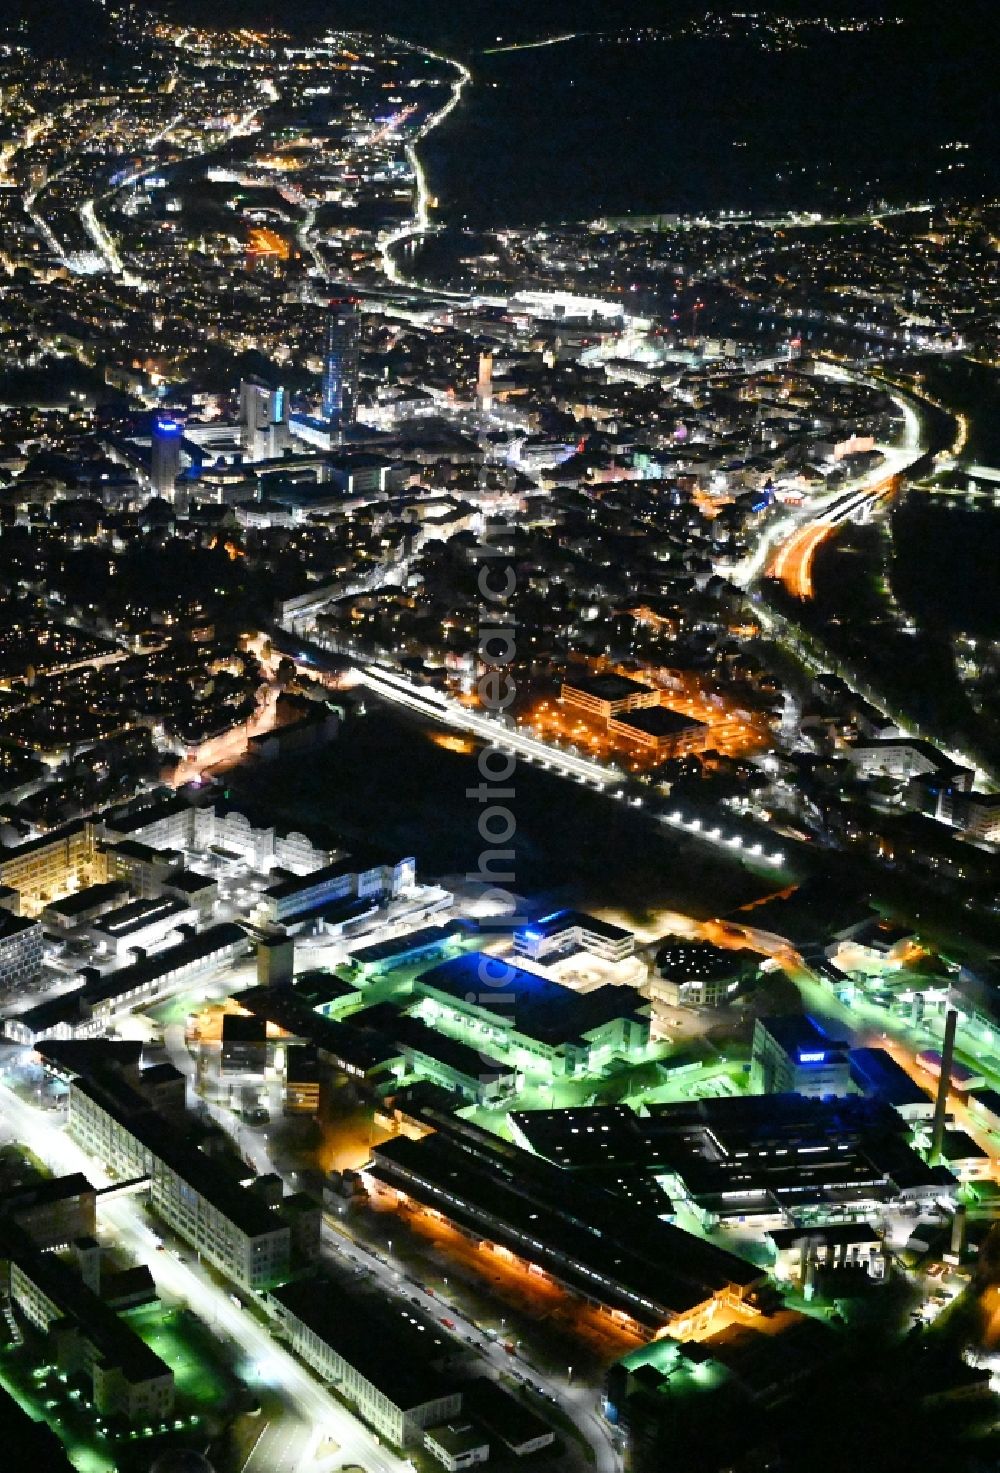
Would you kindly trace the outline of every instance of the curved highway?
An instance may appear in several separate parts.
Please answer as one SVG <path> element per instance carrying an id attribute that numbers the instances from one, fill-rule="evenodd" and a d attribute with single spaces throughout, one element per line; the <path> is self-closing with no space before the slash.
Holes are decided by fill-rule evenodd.
<path id="1" fill-rule="evenodd" d="M 880 472 L 881 478 L 869 488 L 847 493 L 837 497 L 819 516 L 802 527 L 780 545 L 767 570 L 768 576 L 782 582 L 789 593 L 801 599 L 812 599 L 814 591 L 812 571 L 815 558 L 820 547 L 846 522 L 867 514 L 880 499 L 893 495 L 900 487 L 902 478 L 900 472 L 884 475 Z"/>
<path id="2" fill-rule="evenodd" d="M 907 396 L 895 391 L 891 396 L 903 419 L 903 437 L 899 445 L 877 447 L 883 458 L 882 465 L 851 485 L 811 499 L 804 510 L 780 524 L 788 527 L 788 535 L 775 544 L 773 528 L 761 538 L 736 581 L 749 589 L 762 574 L 778 579 L 794 597 L 809 599 L 813 596 L 812 568 L 816 553 L 839 525 L 860 515 L 866 515 L 878 501 L 898 490 L 903 475 L 927 455 L 924 423 Z M 828 377 L 871 386 L 872 381 L 864 374 L 850 373 L 838 365 L 827 369 Z"/>

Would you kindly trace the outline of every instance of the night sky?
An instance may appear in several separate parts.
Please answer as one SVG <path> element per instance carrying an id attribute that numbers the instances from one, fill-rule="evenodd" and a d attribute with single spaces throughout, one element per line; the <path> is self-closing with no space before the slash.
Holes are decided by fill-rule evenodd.
<path id="1" fill-rule="evenodd" d="M 647 24 L 664 24 L 727 7 L 690 0 L 543 0 L 511 0 L 499 7 L 490 0 L 310 0 L 279 3 L 275 0 L 168 0 L 157 8 L 183 21 L 209 23 L 270 23 L 301 30 L 326 25 L 393 31 L 431 42 L 473 47 L 491 42 L 498 33 L 507 37 L 532 36 L 568 29 L 587 30 Z M 937 0 L 904 0 L 894 5 L 872 0 L 785 0 L 759 8 L 786 15 L 843 17 L 900 14 L 917 23 L 904 44 L 921 47 L 934 39 L 961 35 L 970 43 L 969 68 L 987 64 L 989 39 L 1000 30 L 1000 16 L 994 0 L 964 0 L 948 7 Z M 83 31 L 100 31 L 95 0 L 4 0 L 3 19 L 26 18 L 35 30 L 46 34 L 54 47 L 77 44 Z M 93 24 L 81 25 L 89 7 L 96 11 Z M 754 9 L 733 3 L 733 10 Z"/>

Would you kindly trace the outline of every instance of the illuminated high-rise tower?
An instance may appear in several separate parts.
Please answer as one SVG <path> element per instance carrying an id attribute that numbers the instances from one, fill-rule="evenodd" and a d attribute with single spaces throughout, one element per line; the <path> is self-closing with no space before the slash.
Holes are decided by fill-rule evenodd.
<path id="1" fill-rule="evenodd" d="M 481 353 L 479 357 L 476 392 L 481 408 L 488 412 L 492 404 L 493 353 L 487 351 Z"/>
<path id="2" fill-rule="evenodd" d="M 288 414 L 287 397 L 283 388 L 273 389 L 258 379 L 245 379 L 240 384 L 240 409 L 241 441 L 247 461 L 256 462 L 282 454 L 288 443 Z"/>
<path id="3" fill-rule="evenodd" d="M 325 333 L 322 411 L 332 433 L 339 434 L 355 421 L 357 405 L 360 325 L 357 310 L 357 298 L 345 297 L 329 301 Z"/>
<path id="4" fill-rule="evenodd" d="M 183 434 L 182 423 L 169 418 L 158 416 L 153 421 L 151 441 L 151 458 L 150 477 L 154 494 L 167 499 L 173 498 L 181 466 L 181 441 Z"/>
<path id="5" fill-rule="evenodd" d="M 290 440 L 288 396 L 284 387 L 279 387 L 271 392 L 269 408 L 270 416 L 268 454 L 272 457 L 284 454 L 289 445 Z"/>

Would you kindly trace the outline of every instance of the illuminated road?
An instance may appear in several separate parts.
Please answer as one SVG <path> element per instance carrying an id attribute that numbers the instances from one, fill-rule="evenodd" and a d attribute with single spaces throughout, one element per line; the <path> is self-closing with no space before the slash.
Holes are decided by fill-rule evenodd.
<path id="1" fill-rule="evenodd" d="M 109 271 L 113 274 L 120 275 L 124 272 L 124 265 L 113 238 L 96 214 L 96 199 L 91 199 L 84 204 L 80 211 L 80 217 L 85 231 L 99 253 L 103 258 Z"/>
<path id="2" fill-rule="evenodd" d="M 410 104 L 373 131 L 362 143 L 363 147 L 372 147 L 380 144 L 396 134 L 406 121 L 417 110 L 415 104 Z"/>
<path id="3" fill-rule="evenodd" d="M 596 1414 L 598 1399 L 592 1389 L 565 1378 L 556 1378 L 538 1370 L 518 1352 L 508 1352 L 501 1343 L 485 1335 L 478 1324 L 465 1316 L 452 1295 L 446 1296 L 440 1289 L 429 1295 L 413 1278 L 407 1278 L 405 1292 L 432 1321 L 440 1321 L 443 1308 L 455 1326 L 456 1337 L 472 1345 L 499 1376 L 510 1371 L 512 1364 L 524 1370 L 532 1384 L 559 1405 L 585 1438 L 594 1455 L 594 1466 L 602 1473 L 617 1473 L 620 1463 L 605 1426 Z M 401 1275 L 384 1256 L 363 1244 L 347 1222 L 327 1215 L 324 1221 L 324 1247 L 350 1265 L 368 1270 L 381 1285 L 387 1295 L 400 1295 L 403 1287 Z"/>
<path id="4" fill-rule="evenodd" d="M 770 575 L 783 583 L 790 594 L 801 599 L 808 599 L 813 596 L 812 565 L 819 548 L 832 534 L 835 523 L 822 520 L 799 531 L 781 546 L 769 571 Z"/>
<path id="5" fill-rule="evenodd" d="M 384 237 L 379 243 L 382 270 L 388 280 L 396 285 L 404 282 L 393 255 L 393 248 L 406 241 L 417 239 L 430 229 L 430 195 L 425 171 L 419 157 L 417 145 L 452 113 L 461 101 L 465 88 L 472 80 L 472 74 L 461 62 L 424 49 L 423 55 L 455 68 L 457 76 L 451 88 L 449 98 L 443 107 L 429 117 L 405 147 L 404 152 L 413 173 L 416 188 L 413 216 L 410 221 Z"/>
<path id="6" fill-rule="evenodd" d="M 327 275 L 325 265 L 317 247 L 313 234 L 317 211 L 316 206 L 309 205 L 303 218 L 297 227 L 296 236 L 300 249 L 311 258 L 316 274 L 323 276 Z"/>
<path id="7" fill-rule="evenodd" d="M 325 1213 L 322 1243 L 324 1253 L 355 1271 L 365 1270 L 390 1299 L 404 1295 L 417 1303 L 433 1322 L 440 1321 L 443 1308 L 454 1324 L 456 1337 L 474 1347 L 498 1374 L 508 1373 L 515 1362 L 527 1373 L 532 1384 L 562 1406 L 591 1446 L 597 1473 L 618 1473 L 618 1459 L 606 1427 L 597 1415 L 598 1400 L 592 1388 L 541 1372 L 517 1354 L 512 1355 L 490 1338 L 454 1303 L 453 1296 L 430 1295 L 412 1278 L 403 1283 L 401 1274 L 389 1259 L 367 1245 L 359 1235 L 360 1224 Z M 252 1163 L 259 1174 L 282 1173 L 270 1153 L 270 1132 L 249 1129 L 231 1110 L 203 1095 L 196 1099 L 230 1138 L 243 1159 Z M 188 1107 L 195 1103 L 196 1060 L 187 1046 L 183 1024 L 175 1023 L 164 1029 L 164 1039 L 172 1064 L 188 1077 Z M 273 1449 L 273 1440 L 262 1438 L 243 1473 L 276 1473 L 267 1460 Z M 290 1189 L 297 1189 L 295 1180 L 285 1180 Z"/>
<path id="8" fill-rule="evenodd" d="M 96 213 L 98 203 L 114 196 L 157 170 L 160 166 L 155 162 L 136 170 L 109 190 L 86 201 L 79 212 L 83 227 L 108 271 L 113 275 L 122 276 L 126 284 L 141 287 L 145 285 L 144 280 L 132 273 L 128 273 L 115 241 Z M 255 131 L 257 111 L 256 107 L 244 113 L 225 135 L 225 143 Z M 177 114 L 155 135 L 143 145 L 144 152 L 150 150 L 166 139 L 186 118 L 182 112 Z M 187 157 L 203 157 L 221 147 L 218 140 L 213 137 L 210 148 L 192 154 Z"/>
<path id="9" fill-rule="evenodd" d="M 405 281 L 392 254 L 396 246 L 424 235 L 432 228 L 430 218 L 431 198 L 425 171 L 418 154 L 418 145 L 453 112 L 460 102 L 465 88 L 472 80 L 472 73 L 459 61 L 424 48 L 407 46 L 419 54 L 453 68 L 456 74 L 447 102 L 436 112 L 430 115 L 404 146 L 404 155 L 410 167 L 415 187 L 413 210 L 410 219 L 380 239 L 378 245 L 381 269 L 387 280 L 394 284 L 404 284 L 413 291 L 425 290 L 420 284 Z M 310 205 L 297 230 L 297 239 L 303 252 L 308 254 L 318 275 L 328 278 L 329 274 L 318 248 L 314 234 L 316 209 Z M 363 147 L 367 148 L 382 143 L 406 121 L 413 109 L 407 108 L 389 123 L 365 139 Z M 463 294 L 436 291 L 436 295 L 459 297 Z"/>
<path id="10" fill-rule="evenodd" d="M 669 802 L 663 803 L 640 794 L 628 795 L 624 785 L 628 776 L 616 767 L 604 765 L 573 752 L 567 751 L 452 699 L 435 690 L 414 686 L 405 676 L 379 664 L 358 665 L 358 683 L 365 685 L 377 696 L 429 720 L 462 730 L 485 744 L 516 755 L 556 775 L 595 787 L 607 796 L 637 807 L 649 806 L 657 822 L 684 832 L 687 836 L 726 852 L 735 860 L 771 867 L 784 867 L 787 855 L 779 849 L 769 853 L 762 842 L 733 832 L 731 815 L 720 807 L 721 822 L 689 815 Z M 299 665 L 315 678 L 314 663 L 299 656 Z"/>
<path id="11" fill-rule="evenodd" d="M 920 1087 L 933 1097 L 938 1080 L 917 1062 L 917 1055 L 924 1050 L 941 1048 L 944 1023 L 943 1012 L 918 1023 L 873 1002 L 859 991 L 850 1005 L 841 1002 L 828 986 L 803 967 L 789 970 L 809 1012 L 850 1033 L 855 1046 L 863 1045 L 885 1049 Z M 993 1180 L 1000 1180 L 1000 1150 L 997 1139 L 969 1109 L 965 1100 L 952 1089 L 948 1098 L 948 1114 L 958 1128 L 970 1136 L 989 1156 L 989 1174 Z M 993 1053 L 987 1053 L 967 1022 L 959 1023 L 956 1058 L 984 1074 L 989 1088 L 997 1089 L 1000 1079 L 987 1062 Z"/>
<path id="12" fill-rule="evenodd" d="M 765 570 L 782 581 L 790 593 L 803 600 L 813 594 L 812 570 L 816 553 L 838 522 L 863 510 L 888 491 L 893 478 L 905 475 L 924 455 L 920 416 L 908 398 L 896 391 L 890 395 L 903 417 L 905 431 L 899 445 L 882 450 L 884 463 L 859 484 L 812 502 L 804 515 L 774 521 L 742 564 L 727 570 L 727 576 L 739 586 L 751 591 Z M 758 598 L 756 602 L 756 614 L 767 633 L 789 647 L 809 670 L 829 671 L 831 658 L 814 635 L 805 638 L 793 619 L 780 614 Z M 978 773 L 980 781 L 992 788 L 996 782 L 993 773 L 983 772 L 976 756 L 943 745 L 937 738 L 927 736 L 866 682 L 842 667 L 839 672 L 852 688 L 894 721 L 902 733 L 932 740 L 951 760 Z M 826 363 L 825 375 L 847 382 L 870 383 L 884 392 L 886 384 Z"/>
<path id="13" fill-rule="evenodd" d="M 924 455 L 920 418 L 912 403 L 900 391 L 890 394 L 904 418 L 904 435 L 899 445 L 883 449 L 884 463 L 862 483 L 812 502 L 805 516 L 773 523 L 740 566 L 727 572 L 733 583 L 750 590 L 766 568 L 796 596 L 807 599 L 812 596 L 812 567 L 815 554 L 833 530 L 831 512 L 842 508 L 845 497 L 867 492 L 868 501 L 885 494 L 887 485 L 895 477 L 904 476 Z M 977 755 L 944 745 L 938 738 L 927 734 L 856 675 L 852 676 L 840 661 L 840 675 L 853 689 L 895 722 L 902 734 L 929 740 L 952 761 L 977 773 L 977 781 L 991 790 L 999 783 L 994 772 L 984 770 Z M 758 599 L 756 614 L 767 633 L 789 647 L 806 667 L 820 672 L 829 670 L 831 658 L 814 635 L 806 639 L 794 622 Z M 826 375 L 848 382 L 870 383 L 884 392 L 886 384 L 825 364 Z M 790 535 L 781 543 L 780 534 L 786 527 Z"/>
<path id="14" fill-rule="evenodd" d="M 369 666 L 361 671 L 360 680 L 383 698 L 423 716 L 458 727 L 488 744 L 521 757 L 561 776 L 592 785 L 625 802 L 624 776 L 618 769 L 605 767 L 583 757 L 554 748 L 542 740 L 528 735 L 522 730 L 504 726 L 498 720 L 447 698 L 435 691 L 413 687 L 403 676 Z M 777 867 L 784 865 L 786 856 L 780 851 L 767 853 L 762 842 L 750 842 L 721 823 L 690 816 L 669 804 L 657 815 L 658 821 L 731 854 L 734 859 L 748 858 L 761 864 Z M 640 795 L 629 800 L 633 806 L 642 806 L 644 801 Z"/>
<path id="15" fill-rule="evenodd" d="M 793 596 L 809 600 L 813 595 L 812 568 L 817 551 L 840 523 L 869 509 L 883 496 L 891 493 L 899 477 L 921 458 L 924 448 L 921 419 L 907 397 L 895 392 L 891 397 L 903 420 L 903 435 L 898 445 L 878 447 L 883 459 L 882 465 L 853 484 L 811 500 L 804 525 L 798 525 L 785 541 L 779 542 L 775 554 L 771 557 L 773 529 L 762 538 L 737 581 L 747 587 L 767 568 L 769 576 L 779 579 Z M 826 364 L 823 375 L 838 381 L 867 384 L 869 380 L 863 375 L 850 374 L 838 365 Z M 887 385 L 877 384 L 884 393 Z"/>
<path id="16" fill-rule="evenodd" d="M 23 197 L 23 207 L 55 255 L 63 259 L 62 245 L 45 220 L 35 209 L 35 201 L 44 188 L 67 172 L 72 163 L 72 155 L 59 170 L 46 174 L 44 184 L 30 189 Z M 29 147 L 51 126 L 58 120 L 58 114 L 52 114 L 30 126 L 17 148 Z M 61 116 L 67 120 L 76 112 L 88 106 L 87 99 L 79 102 L 68 104 L 63 108 Z"/>
<path id="17" fill-rule="evenodd" d="M 768 575 L 780 581 L 792 596 L 806 600 L 814 597 L 813 566 L 818 550 L 843 523 L 865 514 L 883 497 L 893 494 L 900 484 L 898 474 L 884 476 L 869 488 L 846 494 L 835 501 L 817 518 L 798 530 L 780 546 L 768 569 Z"/>
<path id="18" fill-rule="evenodd" d="M 573 40 L 588 33 L 579 33 L 575 32 L 562 34 L 541 40 L 530 42 L 514 43 L 483 49 L 483 55 L 495 55 L 537 49 L 559 45 Z"/>
<path id="19" fill-rule="evenodd" d="M 280 1420 L 266 1423 L 239 1473 L 296 1473 L 300 1468 L 313 1467 L 317 1447 L 324 1439 L 324 1434 L 307 1423 L 283 1416 Z M 332 1467 L 340 1466 L 341 1460 L 339 1455 Z"/>
<path id="20" fill-rule="evenodd" d="M 246 755 L 251 737 L 262 735 L 274 729 L 277 722 L 277 704 L 279 692 L 277 687 L 267 686 L 258 697 L 257 709 L 249 720 L 207 740 L 180 762 L 170 778 L 171 786 L 178 787 L 199 779 L 212 768 L 235 763 Z"/>
<path id="21" fill-rule="evenodd" d="M 292 1410 L 296 1423 L 306 1423 L 314 1431 L 294 1468 L 284 1454 L 283 1473 L 302 1473 L 313 1467 L 313 1448 L 321 1437 L 329 1436 L 338 1446 L 337 1464 L 359 1464 L 369 1473 L 411 1473 L 412 1465 L 384 1448 L 347 1410 L 340 1405 L 254 1316 L 238 1305 L 200 1266 L 158 1250 L 158 1239 L 136 1197 L 125 1196 L 99 1202 L 102 1223 L 113 1228 L 127 1252 L 151 1270 L 159 1292 L 189 1305 L 208 1324 L 215 1336 L 227 1336 L 246 1352 L 244 1378 L 270 1386 Z M 25 1142 L 56 1174 L 83 1172 L 95 1186 L 109 1185 L 108 1173 L 77 1146 L 48 1112 L 26 1104 L 5 1085 L 0 1085 L 0 1115 L 10 1126 L 17 1139 Z M 286 1446 L 299 1434 L 292 1428 Z"/>
<path id="22" fill-rule="evenodd" d="M 80 210 L 80 218 L 86 232 L 111 273 L 117 275 L 124 274 L 125 267 L 113 238 L 96 214 L 97 196 L 87 201 Z M 183 113 L 177 113 L 159 133 L 149 140 L 145 148 L 151 148 L 162 142 L 183 119 Z M 153 171 L 154 166 L 134 172 L 102 198 L 109 197 Z M 137 279 L 133 284 L 141 284 Z"/>
<path id="23" fill-rule="evenodd" d="M 811 496 L 807 506 L 784 516 L 772 516 L 764 526 L 755 544 L 746 557 L 737 564 L 718 569 L 727 578 L 741 588 L 750 589 L 773 563 L 783 544 L 811 526 L 818 526 L 833 506 L 850 493 L 866 491 L 893 476 L 905 473 L 924 453 L 921 419 L 908 399 L 898 392 L 890 395 L 903 420 L 903 435 L 898 445 L 878 447 L 884 462 L 874 471 L 852 483 L 833 491 Z M 865 375 L 851 375 L 840 366 L 822 363 L 822 375 L 841 382 L 868 383 Z M 886 385 L 880 383 L 875 386 L 885 393 Z M 816 547 L 825 539 L 819 537 Z"/>

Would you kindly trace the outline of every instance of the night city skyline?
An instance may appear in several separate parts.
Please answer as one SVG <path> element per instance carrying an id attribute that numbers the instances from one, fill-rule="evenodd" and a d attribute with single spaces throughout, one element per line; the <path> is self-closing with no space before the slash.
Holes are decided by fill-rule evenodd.
<path id="1" fill-rule="evenodd" d="M 1000 1466 L 1000 377 L 1000 201 L 993 3 L 778 0 L 759 9 L 694 0 L 443 6 L 440 1 L 8 0 L 0 30 L 0 1473 L 515 1473 L 977 1473 Z"/>

